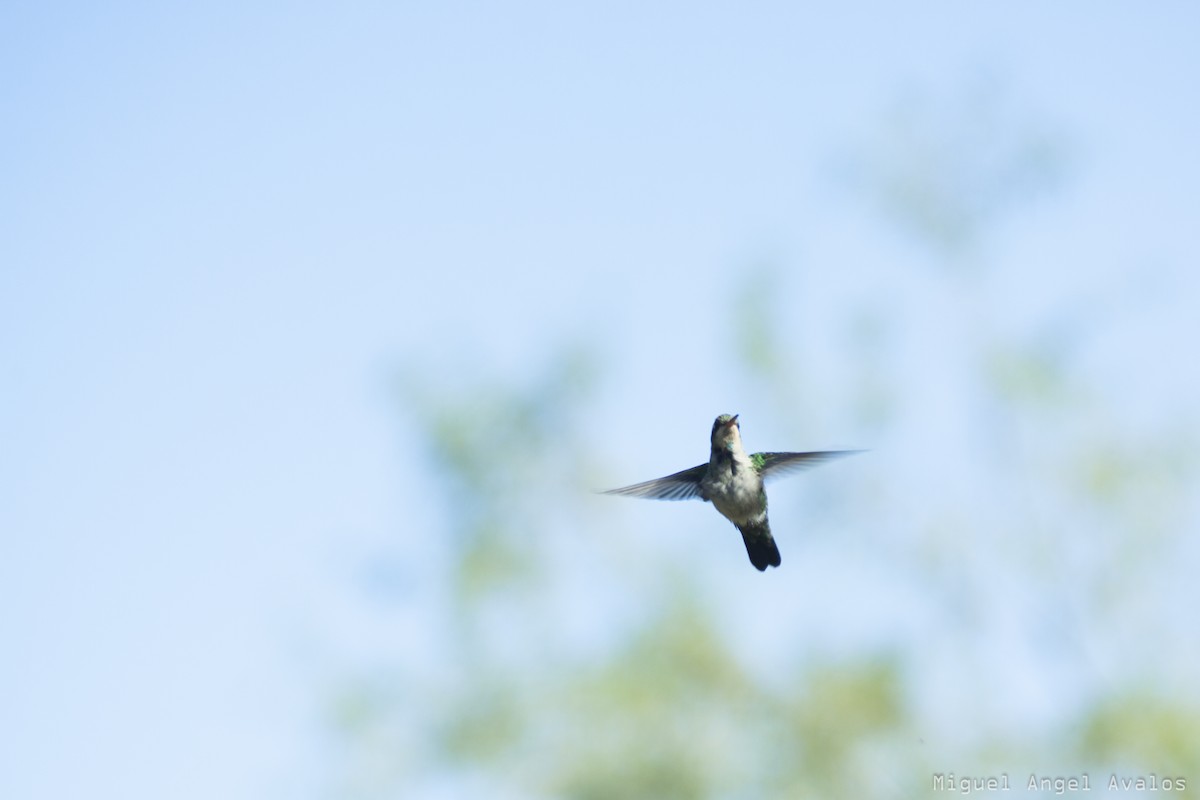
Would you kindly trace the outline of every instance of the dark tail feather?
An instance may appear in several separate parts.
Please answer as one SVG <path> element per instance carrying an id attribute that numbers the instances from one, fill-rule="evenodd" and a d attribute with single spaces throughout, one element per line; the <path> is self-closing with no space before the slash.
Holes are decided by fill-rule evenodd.
<path id="1" fill-rule="evenodd" d="M 768 566 L 778 567 L 781 562 L 780 553 L 771 533 L 767 520 L 763 518 L 763 522 L 737 527 L 742 534 L 749 558 L 754 567 L 761 571 L 765 571 Z"/>

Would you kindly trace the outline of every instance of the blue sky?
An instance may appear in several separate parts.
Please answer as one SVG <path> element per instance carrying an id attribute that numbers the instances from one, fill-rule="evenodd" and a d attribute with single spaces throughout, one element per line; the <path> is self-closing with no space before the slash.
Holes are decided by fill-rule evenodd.
<path id="1" fill-rule="evenodd" d="M 911 96 L 951 109 L 978 84 L 995 81 L 1005 104 L 1070 142 L 1069 180 L 1062 192 L 1006 217 L 987 253 L 1023 269 L 990 279 L 999 330 L 1067 303 L 1128 322 L 1086 364 L 1109 387 L 1137 369 L 1124 392 L 1134 417 L 1194 407 L 1197 387 L 1176 346 L 1198 340 L 1195 227 L 1200 169 L 1194 5 L 844 4 L 837 11 L 769 2 L 734 9 L 690 4 L 352 6 L 206 4 L 192 8 L 117 3 L 10 5 L 0 12 L 0 370 L 0 642 L 0 795 L 7 797 L 308 797 L 304 777 L 323 754 L 313 683 L 371 645 L 352 588 L 362 559 L 391 539 L 408 515 L 437 524 L 403 487 L 419 485 L 388 385 L 398 365 L 526 378 L 565 337 L 603 337 L 613 380 L 596 413 L 637 415 L 646 425 L 611 438 L 609 460 L 639 480 L 667 462 L 644 454 L 682 452 L 689 465 L 714 412 L 734 409 L 770 431 L 769 408 L 722 384 L 711 368 L 726 294 L 748 262 L 795 264 L 789 333 L 818 340 L 853 298 L 904 304 L 908 344 L 936 334 L 921 325 L 954 303 L 906 267 L 929 258 L 909 236 L 883 223 L 837 176 L 857 146 L 877 141 L 890 109 Z M 911 381 L 937 380 L 936 368 L 910 358 Z M 665 358 L 685 380 L 663 392 L 659 375 Z"/>

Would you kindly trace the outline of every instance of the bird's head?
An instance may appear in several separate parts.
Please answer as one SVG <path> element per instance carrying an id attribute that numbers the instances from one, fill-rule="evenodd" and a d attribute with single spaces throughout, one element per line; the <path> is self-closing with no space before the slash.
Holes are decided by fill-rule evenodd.
<path id="1" fill-rule="evenodd" d="M 740 439 L 740 432 L 738 420 L 738 415 L 722 414 L 714 420 L 711 436 L 712 447 L 727 447 Z"/>

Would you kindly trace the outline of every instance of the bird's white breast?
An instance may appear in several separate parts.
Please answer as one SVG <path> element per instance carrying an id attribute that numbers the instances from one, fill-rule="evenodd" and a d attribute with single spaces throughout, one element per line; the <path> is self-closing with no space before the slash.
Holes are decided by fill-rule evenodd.
<path id="1" fill-rule="evenodd" d="M 711 469 L 703 482 L 703 490 L 720 513 L 736 524 L 744 524 L 761 519 L 765 511 L 761 496 L 761 482 L 755 473 L 748 457 L 743 453 L 738 453 L 718 468 Z"/>

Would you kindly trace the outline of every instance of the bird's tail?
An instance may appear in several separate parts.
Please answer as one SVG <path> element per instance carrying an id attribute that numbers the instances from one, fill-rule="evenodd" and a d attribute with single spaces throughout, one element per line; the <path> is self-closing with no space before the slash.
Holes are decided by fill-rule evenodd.
<path id="1" fill-rule="evenodd" d="M 749 558 L 754 567 L 761 571 L 765 571 L 768 566 L 778 567 L 781 562 L 780 553 L 770 530 L 767 518 L 764 516 L 761 522 L 753 522 L 744 526 L 737 526 L 743 537 Z"/>

